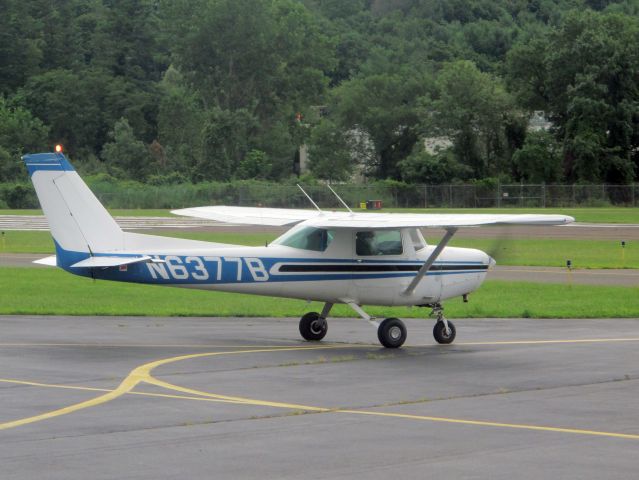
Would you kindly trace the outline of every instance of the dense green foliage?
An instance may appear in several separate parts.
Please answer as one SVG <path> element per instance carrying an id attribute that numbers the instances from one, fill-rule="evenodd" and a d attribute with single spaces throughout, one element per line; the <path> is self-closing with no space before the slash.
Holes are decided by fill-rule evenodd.
<path id="1" fill-rule="evenodd" d="M 495 178 L 502 181 L 631 183 L 636 180 L 639 151 L 639 0 L 84 0 L 34 1 L 3 0 L 0 28 L 0 183 L 26 179 L 18 155 L 62 143 L 83 173 L 106 173 L 123 180 L 131 179 L 159 185 L 255 178 L 278 181 L 294 175 L 294 161 L 300 146 L 307 144 L 312 175 L 319 179 L 346 180 L 355 172 L 373 179 L 439 183 Z M 533 134 L 527 125 L 533 110 L 543 110 L 552 123 L 550 128 Z M 441 151 L 426 151 L 424 139 L 445 138 Z"/>

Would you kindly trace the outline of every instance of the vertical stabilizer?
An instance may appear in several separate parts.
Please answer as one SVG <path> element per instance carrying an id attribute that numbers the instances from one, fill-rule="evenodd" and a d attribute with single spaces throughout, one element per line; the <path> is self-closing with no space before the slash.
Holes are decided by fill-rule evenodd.
<path id="1" fill-rule="evenodd" d="M 116 222 L 79 176 L 63 153 L 41 153 L 39 154 L 28 154 L 23 157 L 41 205 L 50 227 L 52 236 L 58 246 L 67 251 L 91 253 L 123 249 L 124 234 Z"/>

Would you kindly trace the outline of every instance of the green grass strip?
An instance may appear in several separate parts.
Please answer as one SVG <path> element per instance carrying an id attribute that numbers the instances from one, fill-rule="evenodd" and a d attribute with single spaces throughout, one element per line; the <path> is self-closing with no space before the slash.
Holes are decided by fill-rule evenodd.
<path id="1" fill-rule="evenodd" d="M 503 240 L 487 239 L 458 238 L 451 241 L 451 246 L 475 248 L 488 252 L 495 256 L 498 265 L 519 266 L 543 266 L 566 267 L 566 260 L 571 260 L 573 268 L 607 269 L 612 268 L 639 268 L 639 242 L 626 242 L 626 246 L 622 248 L 620 240 L 545 239 L 513 238 Z"/>
<path id="2" fill-rule="evenodd" d="M 0 314 L 96 315 L 177 316 L 300 317 L 305 312 L 321 309 L 321 305 L 317 303 L 309 305 L 304 301 L 157 286 L 98 281 L 72 275 L 57 269 L 1 268 L 0 273 Z M 459 298 L 445 303 L 449 318 L 502 317 L 563 318 L 594 318 L 639 317 L 639 288 L 577 285 L 540 284 L 536 283 L 488 281 L 475 293 L 470 296 L 470 302 L 464 305 Z M 391 316 L 410 318 L 427 317 L 429 310 L 417 308 L 366 307 L 369 313 L 380 317 Z M 353 317 L 353 313 L 347 306 L 337 306 L 331 315 Z"/>

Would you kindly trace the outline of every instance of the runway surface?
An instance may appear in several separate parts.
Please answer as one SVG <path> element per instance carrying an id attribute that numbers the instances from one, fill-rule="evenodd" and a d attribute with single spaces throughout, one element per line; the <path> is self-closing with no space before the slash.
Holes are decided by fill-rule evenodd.
<path id="1" fill-rule="evenodd" d="M 254 319 L 25 317 L 0 317 L 2 378 L 0 382 L 0 456 L 3 479 L 202 478 L 383 478 L 624 479 L 636 477 L 639 440 L 639 320 L 458 320 L 458 343 L 446 347 L 432 341 L 430 321 L 408 320 L 408 347 L 392 351 L 378 347 L 374 331 L 365 321 L 349 319 L 331 321 L 326 341 L 316 345 L 298 340 L 296 319 Z"/>

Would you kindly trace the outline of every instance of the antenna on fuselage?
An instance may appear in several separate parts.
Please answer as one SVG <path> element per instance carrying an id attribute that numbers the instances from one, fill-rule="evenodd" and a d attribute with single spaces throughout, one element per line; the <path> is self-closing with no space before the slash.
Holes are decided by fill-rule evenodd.
<path id="1" fill-rule="evenodd" d="M 327 186 L 330 190 L 351 214 L 353 214 L 353 212 L 343 200 L 332 188 L 328 183 Z"/>
<path id="2" fill-rule="evenodd" d="M 316 209 L 321 213 L 323 213 L 323 212 L 319 207 L 312 199 L 302 187 L 298 184 L 296 184 L 297 186 L 304 194 Z"/>

